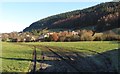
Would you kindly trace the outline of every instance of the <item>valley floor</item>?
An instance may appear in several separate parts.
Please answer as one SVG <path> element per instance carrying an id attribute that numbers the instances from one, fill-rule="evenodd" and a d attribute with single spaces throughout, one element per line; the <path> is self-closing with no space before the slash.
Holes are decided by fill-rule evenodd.
<path id="1" fill-rule="evenodd" d="M 10 43 L 2 42 L 2 54 L 3 54 L 0 58 L 1 60 L 2 58 L 2 68 L 3 72 L 30 72 L 32 68 L 31 64 L 35 63 L 33 61 L 32 55 L 33 53 L 33 49 L 36 49 L 36 59 L 37 57 L 36 64 L 36 72 L 97 72 L 116 72 L 119 70 L 120 64 L 118 63 L 119 59 L 118 52 L 119 54 L 119 42 L 109 41 L 88 41 L 84 42 L 40 42 L 32 43 L 34 42 L 28 43 Z"/>

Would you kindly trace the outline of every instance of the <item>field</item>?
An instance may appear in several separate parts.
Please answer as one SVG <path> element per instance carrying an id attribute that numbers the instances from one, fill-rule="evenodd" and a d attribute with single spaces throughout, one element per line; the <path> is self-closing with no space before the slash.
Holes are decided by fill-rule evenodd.
<path id="1" fill-rule="evenodd" d="M 119 43 L 115 42 L 110 41 L 112 42 L 106 41 L 107 42 L 103 41 L 85 41 L 83 42 L 44 42 L 30 43 L 26 43 L 24 44 L 34 45 L 38 45 L 49 46 L 60 47 L 68 49 L 66 50 L 80 51 L 83 49 L 84 50 L 94 50 L 94 51 L 102 53 L 103 52 L 115 49 L 116 48 L 118 48 L 118 44 Z"/>
<path id="2" fill-rule="evenodd" d="M 32 49 L 28 47 L 25 46 L 15 45 L 11 43 L 2 43 L 2 57 L 0 59 L 2 58 L 2 68 L 3 72 L 27 72 L 29 64 L 29 61 L 27 61 L 31 59 L 31 55 Z"/>
<path id="3" fill-rule="evenodd" d="M 37 50 L 37 63 L 39 63 L 37 66 L 37 68 L 39 68 L 41 64 L 41 63 L 45 63 L 50 65 L 53 66 L 49 69 L 45 69 L 45 71 L 51 71 L 52 68 L 59 68 L 60 64 L 62 64 L 64 65 L 64 68 L 68 68 L 67 65 L 69 65 L 70 66 L 68 70 L 71 71 L 86 71 L 88 69 L 87 71 L 96 71 L 95 70 L 100 67 L 102 68 L 102 67 L 104 68 L 99 71 L 103 71 L 106 69 L 105 65 L 106 63 L 101 62 L 106 60 L 110 62 L 112 64 L 108 64 L 110 68 L 109 71 L 118 71 L 118 49 L 118 42 L 116 42 L 110 41 L 112 42 L 106 41 L 107 42 L 99 41 L 94 42 L 90 41 L 85 41 L 87 42 L 40 42 L 16 43 L 12 43 L 2 42 L 2 57 L 0 57 L 1 60 L 2 58 L 2 71 L 5 72 L 28 72 L 32 58 L 33 46 L 35 46 Z M 44 61 L 41 62 L 40 60 L 42 60 L 41 56 L 43 56 L 43 52 L 44 53 L 46 57 Z M 91 69 L 91 65 L 96 65 L 96 69 L 95 68 Z M 74 61 L 70 59 L 75 59 L 73 60 L 78 64 L 70 64 Z M 85 63 L 86 61 L 84 60 L 88 60 L 89 64 Z M 104 57 L 105 58 L 107 57 L 109 59 L 104 59 L 100 60 Z M 46 68 L 49 66 L 47 65 L 48 66 L 42 66 Z M 83 53 L 84 53 L 84 56 L 80 55 Z M 81 65 L 84 64 L 85 68 Z M 80 60 L 82 64 L 80 64 L 79 65 Z M 78 65 L 80 66 L 76 67 L 74 67 Z M 89 61 L 88 59 L 89 57 L 90 59 Z M 55 60 L 59 60 L 59 62 L 57 61 Z M 91 61 L 91 59 L 92 59 L 94 60 Z M 50 50 L 51 48 L 51 51 L 48 51 Z M 63 66 L 61 67 L 62 69 L 63 67 Z M 49 50 L 47 50 L 48 48 Z M 69 57 L 69 61 L 68 59 Z M 53 63 L 54 61 L 54 65 Z M 61 69 L 60 71 L 62 71 Z M 102 57 L 101 56 L 102 54 Z M 93 62 L 95 63 L 92 63 Z M 74 69 L 76 70 L 73 70 Z"/>
<path id="4" fill-rule="evenodd" d="M 33 49 L 27 46 L 15 45 L 17 44 L 3 42 L 2 45 L 2 57 L 0 57 L 1 60 L 2 58 L 2 71 L 5 72 L 28 72 L 30 62 L 32 57 L 32 53 Z"/>

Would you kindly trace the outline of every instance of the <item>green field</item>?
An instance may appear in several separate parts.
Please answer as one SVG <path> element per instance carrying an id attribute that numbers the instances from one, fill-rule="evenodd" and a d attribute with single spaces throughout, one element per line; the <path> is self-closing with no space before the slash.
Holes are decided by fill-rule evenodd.
<path id="1" fill-rule="evenodd" d="M 29 43 L 24 43 L 22 44 L 35 45 L 49 46 L 60 47 L 68 50 L 79 51 L 77 52 L 82 51 L 86 50 L 84 51 L 88 50 L 92 50 L 100 53 L 111 50 L 119 48 L 118 47 L 118 42 L 110 41 L 85 41 L 83 42 L 43 42 Z"/>
<path id="2" fill-rule="evenodd" d="M 118 44 L 117 42 L 113 42 L 105 41 L 107 42 L 98 41 L 94 42 L 90 41 L 90 42 L 88 41 L 86 42 L 39 42 L 23 43 L 12 43 L 2 42 L 2 57 L 0 57 L 1 60 L 2 58 L 2 71 L 5 72 L 27 72 L 29 68 L 30 62 L 30 61 L 32 58 L 32 52 L 33 50 L 30 46 L 32 46 L 32 45 L 36 45 L 49 46 L 60 48 L 65 48 L 63 49 L 79 52 L 86 52 L 87 50 L 91 50 L 101 53 L 116 49 L 117 47 L 118 49 Z M 40 50 L 37 50 L 38 57 L 40 54 Z M 111 59 L 114 59 L 114 57 L 111 57 Z M 27 46 L 27 45 L 31 45 L 29 46 Z M 115 61 L 114 63 L 116 63 Z"/>
<path id="3" fill-rule="evenodd" d="M 2 57 L 0 57 L 1 60 L 2 58 L 2 71 L 5 72 L 28 72 L 31 60 L 32 60 L 32 56 L 33 48 L 28 46 L 21 45 L 15 44 L 17 43 L 12 43 L 2 42 Z M 39 53 L 41 52 L 38 50 L 37 50 L 39 55 Z"/>
<path id="4" fill-rule="evenodd" d="M 17 45 L 10 43 L 4 43 L 3 41 L 2 46 L 2 57 L 0 59 L 2 58 L 2 68 L 3 72 L 27 72 L 28 70 L 29 65 L 30 61 L 28 60 L 31 60 L 31 56 L 32 50 L 30 47 L 26 46 Z"/>

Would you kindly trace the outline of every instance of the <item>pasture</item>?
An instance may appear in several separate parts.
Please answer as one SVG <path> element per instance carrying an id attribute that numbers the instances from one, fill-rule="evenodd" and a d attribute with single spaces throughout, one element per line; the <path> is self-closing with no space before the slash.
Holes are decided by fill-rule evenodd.
<path id="1" fill-rule="evenodd" d="M 92 50 L 100 53 L 111 50 L 119 48 L 118 47 L 118 42 L 116 41 L 82 41 L 84 42 L 80 41 L 82 42 L 41 42 L 31 43 L 33 42 L 29 43 L 24 43 L 22 44 L 35 45 L 49 46 L 60 47 L 68 50 L 75 51 L 79 51 L 77 52 L 81 51 Z"/>
<path id="2" fill-rule="evenodd" d="M 2 57 L 1 55 L 0 59 L 2 59 L 2 71 L 5 72 L 28 72 L 30 63 L 32 59 L 32 55 L 33 47 L 32 48 L 33 44 L 35 46 L 47 46 L 55 48 L 64 48 L 62 49 L 76 52 L 83 52 L 88 53 L 92 55 L 94 54 L 90 52 L 87 51 L 90 50 L 103 54 L 101 53 L 105 53 L 105 52 L 114 50 L 118 49 L 118 42 L 110 41 L 87 41 L 85 42 L 36 42 L 20 43 L 12 43 L 2 42 Z M 117 55 L 118 58 L 118 55 L 111 53 L 109 57 L 112 61 L 115 68 L 118 69 L 117 67 L 118 63 L 117 61 L 113 61 Z M 42 59 L 40 58 L 41 54 L 41 50 L 39 49 L 37 49 L 37 58 Z M 58 52 L 60 51 L 55 50 Z M 111 56 L 114 55 L 116 56 Z M 97 54 L 96 52 L 95 54 Z"/>
<path id="3" fill-rule="evenodd" d="M 28 70 L 29 64 L 31 59 L 32 49 L 30 47 L 26 46 L 16 45 L 12 43 L 10 43 L 2 42 L 2 57 L 0 57 L 1 60 L 2 58 L 2 71 L 5 72 L 27 72 Z"/>

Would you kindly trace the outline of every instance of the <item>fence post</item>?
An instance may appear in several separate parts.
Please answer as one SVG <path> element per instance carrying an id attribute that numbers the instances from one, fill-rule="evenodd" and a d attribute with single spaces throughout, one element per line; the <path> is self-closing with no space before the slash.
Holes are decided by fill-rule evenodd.
<path id="1" fill-rule="evenodd" d="M 33 54 L 33 74 L 35 74 L 36 68 L 36 47 L 34 47 Z"/>

